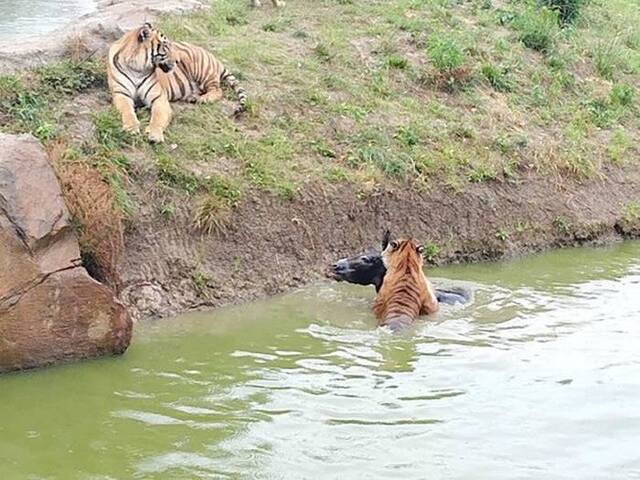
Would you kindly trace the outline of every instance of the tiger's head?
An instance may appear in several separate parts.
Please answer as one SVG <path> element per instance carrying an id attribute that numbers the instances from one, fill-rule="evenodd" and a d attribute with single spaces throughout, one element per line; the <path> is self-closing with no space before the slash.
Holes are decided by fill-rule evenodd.
<path id="1" fill-rule="evenodd" d="M 170 40 L 161 32 L 153 27 L 150 23 L 145 23 L 142 27 L 138 29 L 136 35 L 139 53 L 144 53 L 144 58 L 140 58 L 147 69 L 152 69 L 159 68 L 166 73 L 171 71 L 175 66 L 175 61 L 173 60 Z"/>
<path id="2" fill-rule="evenodd" d="M 414 239 L 405 239 L 391 240 L 387 231 L 383 239 L 383 247 L 382 258 L 384 266 L 390 271 L 394 271 L 400 268 L 412 267 L 413 269 L 422 270 L 424 263 L 423 255 L 424 247 L 416 242 Z"/>

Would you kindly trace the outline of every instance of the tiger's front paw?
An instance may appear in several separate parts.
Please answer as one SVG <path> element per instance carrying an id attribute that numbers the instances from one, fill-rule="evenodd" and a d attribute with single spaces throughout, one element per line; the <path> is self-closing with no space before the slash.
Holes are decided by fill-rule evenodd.
<path id="1" fill-rule="evenodd" d="M 163 131 L 158 129 L 152 129 L 149 127 L 147 127 L 146 132 L 148 136 L 149 141 L 153 143 L 162 143 L 164 142 L 164 138 Z"/>
<path id="2" fill-rule="evenodd" d="M 140 123 L 141 122 L 137 121 L 135 122 L 127 123 L 123 124 L 123 130 L 128 133 L 131 134 L 135 135 L 140 133 Z"/>

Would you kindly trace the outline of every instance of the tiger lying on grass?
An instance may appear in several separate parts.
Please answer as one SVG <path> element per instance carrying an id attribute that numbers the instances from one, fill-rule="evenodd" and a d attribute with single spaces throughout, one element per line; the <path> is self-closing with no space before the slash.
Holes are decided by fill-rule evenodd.
<path id="1" fill-rule="evenodd" d="M 435 313 L 439 307 L 438 302 L 433 288 L 423 272 L 423 259 L 422 255 L 423 247 L 418 245 L 413 239 L 388 242 L 382 253 L 382 259 L 387 270 L 382 285 L 374 303 L 373 310 L 380 326 L 388 325 L 394 331 L 411 325 L 419 315 Z"/>
<path id="2" fill-rule="evenodd" d="M 139 133 L 140 124 L 135 112 L 136 107 L 145 106 L 151 108 L 151 119 L 146 131 L 151 142 L 163 142 L 165 129 L 171 121 L 172 111 L 169 103 L 178 100 L 203 103 L 217 101 L 222 97 L 221 82 L 225 83 L 234 90 L 239 102 L 233 114 L 238 115 L 246 110 L 247 93 L 239 85 L 235 77 L 210 53 L 201 47 L 181 42 L 172 42 L 146 22 L 142 27 L 128 32 L 110 47 L 108 57 L 107 74 L 114 105 L 121 114 L 124 130 L 133 133 Z"/>

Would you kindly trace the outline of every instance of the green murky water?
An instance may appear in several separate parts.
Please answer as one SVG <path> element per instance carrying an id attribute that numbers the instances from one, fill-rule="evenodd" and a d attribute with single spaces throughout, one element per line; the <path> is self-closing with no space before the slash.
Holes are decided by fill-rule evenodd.
<path id="1" fill-rule="evenodd" d="M 321 284 L 283 297 L 236 308 L 138 325 L 134 344 L 127 356 L 0 378 L 0 466 L 2 479 L 208 479 L 212 478 L 319 479 L 403 478 L 417 479 L 640 479 L 640 243 L 626 243 L 610 249 L 565 250 L 507 263 L 452 267 L 432 272 L 435 276 L 472 282 L 477 294 L 472 306 L 443 308 L 436 318 L 424 320 L 410 335 L 395 337 L 376 329 L 368 311 L 374 290 L 334 283 Z"/>
<path id="2" fill-rule="evenodd" d="M 0 42 L 8 42 L 45 34 L 65 25 L 72 20 L 96 9 L 97 0 L 0 0 Z"/>

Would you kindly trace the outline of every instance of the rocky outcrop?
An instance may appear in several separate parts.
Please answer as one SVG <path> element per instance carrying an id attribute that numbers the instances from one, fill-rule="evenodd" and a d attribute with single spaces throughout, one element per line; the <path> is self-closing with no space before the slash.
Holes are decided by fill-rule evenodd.
<path id="1" fill-rule="evenodd" d="M 160 15 L 169 13 L 182 14 L 195 10 L 208 8 L 209 2 L 202 0 L 99 0 L 97 10 L 78 19 L 67 26 L 46 35 L 17 42 L 0 42 L 0 68 L 3 72 L 19 70 L 45 64 L 62 57 L 80 47 L 87 56 L 92 55 L 102 56 L 107 50 L 109 45 L 126 31 L 149 21 L 153 21 Z"/>
<path id="2" fill-rule="evenodd" d="M 129 316 L 110 289 L 92 279 L 81 265 L 79 246 L 56 178 L 39 143 L 29 135 L 12 135 L 0 134 L 0 372 L 36 367 L 60 361 L 123 353 L 129 345 L 132 327 Z"/>

